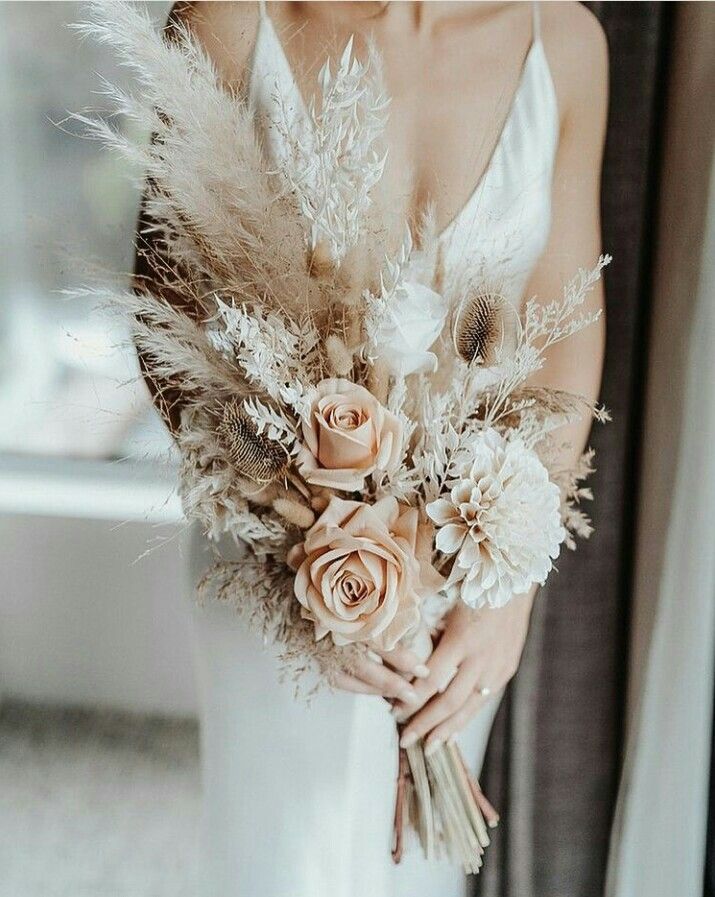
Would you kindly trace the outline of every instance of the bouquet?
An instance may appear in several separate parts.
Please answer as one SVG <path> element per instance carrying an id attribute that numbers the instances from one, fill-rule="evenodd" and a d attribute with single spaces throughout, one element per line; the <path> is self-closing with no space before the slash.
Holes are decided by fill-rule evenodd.
<path id="1" fill-rule="evenodd" d="M 166 40 L 138 6 L 120 3 L 97 7 L 82 32 L 113 46 L 122 61 L 136 72 L 136 95 L 104 86 L 116 112 L 154 140 L 130 139 L 108 122 L 80 116 L 95 136 L 135 164 L 145 191 L 147 253 L 154 280 L 131 291 L 100 289 L 93 292 L 126 313 L 148 376 L 166 400 L 180 395 L 182 416 L 175 437 L 182 459 L 180 487 L 187 518 L 198 520 L 214 543 L 227 536 L 244 548 L 239 562 L 219 557 L 199 586 L 199 594 L 229 602 L 281 645 L 286 668 L 298 673 L 316 667 L 325 682 L 370 650 L 428 646 L 454 603 L 497 608 L 546 579 L 562 546 L 591 531 L 579 502 L 591 495 L 580 483 L 593 467 L 590 451 L 573 471 L 558 469 L 557 428 L 587 413 L 605 421 L 606 412 L 573 394 L 527 385 L 551 346 L 589 325 L 598 317 L 581 308 L 608 257 L 567 283 L 562 296 L 546 304 L 528 300 L 522 313 L 477 273 L 446 290 L 439 247 L 429 213 L 416 233 L 387 227 L 375 198 L 385 162 L 383 138 L 388 108 L 375 49 L 360 63 L 349 41 L 336 65 L 324 64 L 309 112 L 310 128 L 297 128 L 287 108 L 281 126 L 287 151 L 279 161 L 267 157 L 248 101 L 222 85 L 210 61 L 186 28 L 176 24 Z M 404 820 L 412 820 L 428 857 L 445 851 L 469 871 L 478 871 L 496 817 L 453 743 L 426 754 L 419 743 L 401 753 L 393 856 L 399 861 Z"/>

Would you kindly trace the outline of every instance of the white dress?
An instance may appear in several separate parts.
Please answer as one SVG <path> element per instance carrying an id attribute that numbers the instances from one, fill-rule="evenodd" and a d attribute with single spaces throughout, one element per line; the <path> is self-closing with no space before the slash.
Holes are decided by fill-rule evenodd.
<path id="1" fill-rule="evenodd" d="M 462 871 L 446 862 L 426 863 L 416 842 L 408 840 L 402 864 L 394 866 L 390 858 L 397 760 L 396 728 L 387 704 L 378 697 L 322 692 L 309 703 L 295 700 L 293 683 L 280 681 L 276 651 L 243 625 L 230 608 L 208 604 L 195 610 L 195 640 L 200 689 L 204 796 L 202 894 L 206 897 L 464 897 L 468 886 Z M 441 235 L 446 278 L 454 280 L 476 272 L 519 304 L 529 276 L 546 243 L 549 231 L 552 176 L 559 129 L 556 96 L 538 29 L 538 7 L 534 6 L 534 35 L 507 118 L 487 168 L 469 200 Z M 266 147 L 275 157 L 281 153 L 279 129 L 272 127 L 278 97 L 293 109 L 298 127 L 306 110 L 272 22 L 262 4 L 253 58 L 249 94 L 265 133 Z M 480 768 L 498 701 L 495 697 L 460 737 L 461 750 L 477 772 Z M 207 564 L 206 547 L 197 537 L 194 560 L 198 574 Z"/>

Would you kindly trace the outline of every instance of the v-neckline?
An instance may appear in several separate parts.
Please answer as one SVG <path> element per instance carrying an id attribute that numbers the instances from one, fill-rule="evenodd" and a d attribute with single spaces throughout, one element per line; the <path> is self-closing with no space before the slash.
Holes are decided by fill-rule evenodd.
<path id="1" fill-rule="evenodd" d="M 474 187 L 447 224 L 438 231 L 436 240 L 441 241 L 451 231 L 456 228 L 458 224 L 467 214 L 469 209 L 491 174 L 496 158 L 500 153 L 514 117 L 515 111 L 526 82 L 526 76 L 535 51 L 541 42 L 539 34 L 533 34 L 530 44 L 523 58 L 516 86 L 512 95 L 506 115 L 483 170 Z M 290 62 L 270 16 L 267 11 L 261 11 L 259 19 L 257 42 L 261 40 L 261 30 L 264 26 L 270 29 L 271 35 L 284 67 L 290 78 L 292 88 L 299 105 L 299 114 L 313 133 L 307 104 L 296 79 Z"/>

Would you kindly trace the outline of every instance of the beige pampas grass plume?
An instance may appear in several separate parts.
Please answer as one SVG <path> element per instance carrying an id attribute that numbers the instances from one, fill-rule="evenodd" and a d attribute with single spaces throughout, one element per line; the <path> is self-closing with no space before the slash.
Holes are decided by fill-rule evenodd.
<path id="1" fill-rule="evenodd" d="M 333 276 L 338 269 L 338 265 L 332 255 L 328 244 L 324 241 L 318 241 L 314 247 L 309 250 L 308 259 L 308 270 L 311 277 L 321 279 Z"/>
<path id="2" fill-rule="evenodd" d="M 325 351 L 331 371 L 335 376 L 342 377 L 347 377 L 350 373 L 353 366 L 353 361 L 352 356 L 345 343 L 340 337 L 335 334 L 331 334 L 326 338 L 325 345 Z"/>
<path id="3" fill-rule="evenodd" d="M 315 521 L 315 515 L 311 508 L 301 502 L 291 498 L 278 497 L 273 502 L 272 506 L 275 511 L 289 523 L 294 525 L 302 529 L 307 529 L 311 527 Z"/>
<path id="4" fill-rule="evenodd" d="M 463 304 L 457 315 L 454 330 L 454 343 L 457 353 L 468 363 L 475 362 L 488 366 L 496 364 L 501 356 L 511 354 L 515 350 L 518 336 L 518 319 L 514 308 L 504 296 L 495 292 L 484 292 L 468 298 Z"/>
<path id="5" fill-rule="evenodd" d="M 217 428 L 216 432 L 220 441 L 229 454 L 230 460 L 241 476 L 260 484 L 269 483 L 284 475 L 289 465 L 288 454 L 281 444 L 258 432 L 255 424 L 237 401 L 233 400 L 224 404 L 222 418 Z"/>

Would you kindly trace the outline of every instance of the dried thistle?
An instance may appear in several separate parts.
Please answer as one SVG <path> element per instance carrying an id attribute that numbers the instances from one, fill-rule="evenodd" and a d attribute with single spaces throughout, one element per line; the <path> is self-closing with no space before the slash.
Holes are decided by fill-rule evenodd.
<path id="1" fill-rule="evenodd" d="M 453 335 L 455 348 L 460 357 L 468 363 L 474 362 L 489 366 L 496 364 L 505 354 L 512 355 L 516 347 L 518 335 L 518 319 L 514 308 L 508 300 L 500 294 L 492 292 L 484 292 L 468 298 L 462 305 L 456 316 Z"/>
<path id="2" fill-rule="evenodd" d="M 282 445 L 259 432 L 253 420 L 244 410 L 241 404 L 232 400 L 223 406 L 222 420 L 217 428 L 217 435 L 229 454 L 232 462 L 241 475 L 259 484 L 269 483 L 286 474 L 290 459 Z"/>

